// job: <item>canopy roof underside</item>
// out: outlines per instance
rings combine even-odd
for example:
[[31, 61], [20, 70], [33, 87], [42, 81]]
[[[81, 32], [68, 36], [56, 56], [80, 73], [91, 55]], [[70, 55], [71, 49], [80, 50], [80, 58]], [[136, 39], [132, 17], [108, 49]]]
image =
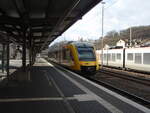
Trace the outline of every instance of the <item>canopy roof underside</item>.
[[32, 40], [35, 46], [40, 50], [44, 49], [55, 39], [59, 36], [67, 29], [79, 19], [92, 8], [102, 0], [0, 0], [0, 35], [4, 38], [0, 38], [1, 43], [7, 40], [7, 35], [9, 35], [11, 41], [21, 44], [23, 43], [23, 38], [26, 37], [27, 45], [30, 39], [31, 40]]

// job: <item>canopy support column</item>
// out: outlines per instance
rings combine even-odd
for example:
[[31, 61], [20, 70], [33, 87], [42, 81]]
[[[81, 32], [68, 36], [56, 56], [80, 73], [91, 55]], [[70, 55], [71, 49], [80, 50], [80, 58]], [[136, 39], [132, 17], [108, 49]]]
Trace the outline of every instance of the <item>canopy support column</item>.
[[9, 36], [7, 36], [7, 63], [6, 67], [7, 65], [6, 69], [7, 73], [7, 77], [9, 77], [9, 54], [10, 56], [9, 51], [10, 51], [9, 44]]
[[2, 73], [4, 73], [4, 58], [5, 48], [5, 44], [3, 42], [2, 47]]
[[22, 47], [23, 45], [22, 58], [22, 63], [23, 71], [26, 71], [26, 33], [24, 29], [23, 38], [23, 43]]
[[31, 29], [30, 27], [29, 40], [29, 65], [31, 68], [32, 64], [32, 56], [33, 48], [32, 50], [33, 46], [32, 41]]

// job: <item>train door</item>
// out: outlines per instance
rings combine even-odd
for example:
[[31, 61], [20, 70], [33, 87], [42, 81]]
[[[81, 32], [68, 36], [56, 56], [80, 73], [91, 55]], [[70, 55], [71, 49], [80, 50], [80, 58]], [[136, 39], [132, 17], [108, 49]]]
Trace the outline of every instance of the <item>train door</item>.
[[106, 53], [107, 56], [106, 63], [108, 67], [108, 50], [107, 48]]
[[125, 69], [125, 53], [126, 55], [125, 51], [125, 47], [123, 50], [123, 69]]

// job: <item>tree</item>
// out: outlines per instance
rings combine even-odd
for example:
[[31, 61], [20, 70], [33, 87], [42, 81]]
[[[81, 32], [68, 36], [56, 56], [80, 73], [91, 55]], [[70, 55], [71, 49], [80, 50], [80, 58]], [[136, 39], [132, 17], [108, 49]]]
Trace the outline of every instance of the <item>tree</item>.
[[106, 38], [114, 38], [119, 36], [118, 32], [114, 30], [111, 31], [106, 34]]

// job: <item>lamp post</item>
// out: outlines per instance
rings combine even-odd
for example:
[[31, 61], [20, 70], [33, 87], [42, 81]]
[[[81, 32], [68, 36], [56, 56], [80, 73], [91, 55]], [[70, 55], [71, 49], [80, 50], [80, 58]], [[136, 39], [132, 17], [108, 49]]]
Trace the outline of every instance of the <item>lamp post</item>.
[[130, 47], [132, 47], [132, 27], [130, 27]]
[[101, 50], [102, 48], [101, 55], [101, 68], [103, 68], [103, 38], [104, 26], [104, 6], [105, 2], [101, 2], [102, 4], [102, 31], [101, 44]]

